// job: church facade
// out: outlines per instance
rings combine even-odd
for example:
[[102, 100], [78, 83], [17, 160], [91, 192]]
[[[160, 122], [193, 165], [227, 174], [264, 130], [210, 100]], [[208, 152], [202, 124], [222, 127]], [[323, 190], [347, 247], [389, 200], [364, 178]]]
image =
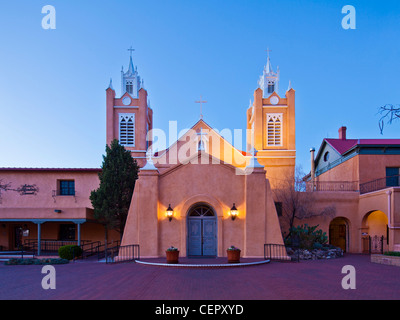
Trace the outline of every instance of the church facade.
[[[272, 71], [269, 57], [259, 82], [259, 87], [254, 94], [254, 101], [243, 117], [247, 116], [248, 150], [244, 151], [237, 149], [201, 118], [183, 135], [174, 144], [160, 151], [152, 142], [153, 136], [151, 131], [153, 110], [147, 105], [147, 92], [141, 87], [131, 59], [128, 73], [122, 72], [122, 94], [119, 99], [111, 85], [107, 90], [107, 141], [117, 138], [127, 148], [142, 167], [136, 185], [121, 245], [139, 244], [142, 257], [156, 257], [165, 255], [165, 250], [171, 246], [179, 248], [181, 256], [225, 256], [227, 247], [233, 246], [241, 248], [243, 257], [263, 257], [265, 243], [284, 244], [270, 184], [266, 174], [279, 175], [293, 175], [295, 163], [295, 137], [294, 118], [295, 92], [290, 87], [282, 99], [277, 93], [279, 74]], [[126, 130], [126, 124], [131, 120], [132, 135]], [[133, 88], [126, 84], [131, 81], [138, 85]], [[128, 136], [125, 140], [125, 131]]]
[[[171, 246], [178, 247], [181, 256], [196, 257], [226, 256], [226, 249], [231, 246], [241, 248], [243, 257], [264, 257], [264, 244], [283, 244], [282, 206], [276, 196], [281, 181], [294, 180], [296, 160], [295, 91], [290, 85], [283, 95], [279, 93], [279, 69], [274, 71], [268, 58], [249, 107], [243, 109], [243, 121], [246, 126], [246, 150], [239, 150], [215, 128], [211, 127], [202, 117], [169, 147], [158, 144], [153, 122], [153, 111], [148, 102], [148, 94], [131, 57], [127, 71], [121, 70], [121, 90], [118, 96], [111, 80], [106, 92], [106, 144], [116, 139], [130, 152], [141, 168], [132, 199], [122, 240], [116, 231], [109, 234], [111, 242], [123, 245], [139, 244], [142, 257], [165, 257], [165, 250]], [[341, 127], [338, 139], [324, 139], [317, 153], [311, 148], [311, 171], [304, 179], [307, 184], [307, 194], [312, 194], [315, 211], [322, 212], [327, 207], [335, 207], [329, 216], [316, 215], [302, 220], [295, 220], [295, 224], [317, 225], [327, 233], [330, 243], [348, 252], [370, 252], [378, 247], [382, 250], [400, 251], [400, 139], [348, 139], [345, 128]], [[35, 249], [39, 255], [54, 244], [77, 243], [85, 248], [104, 241], [104, 229], [94, 218], [89, 195], [99, 184], [98, 174], [101, 169], [41, 168], [0, 168], [0, 250], [16, 250], [22, 246]]]

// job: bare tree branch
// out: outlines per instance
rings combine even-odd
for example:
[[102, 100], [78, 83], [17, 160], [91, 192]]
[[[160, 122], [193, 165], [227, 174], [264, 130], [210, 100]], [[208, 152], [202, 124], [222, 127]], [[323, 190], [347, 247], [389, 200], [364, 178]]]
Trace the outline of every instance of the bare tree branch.
[[400, 119], [400, 105], [395, 106], [391, 104], [387, 104], [381, 107], [380, 106], [378, 113], [382, 116], [379, 120], [379, 125], [380, 133], [383, 134], [385, 119], [387, 124], [392, 124], [393, 121], [398, 120]]
[[288, 231], [286, 238], [290, 237], [290, 231], [294, 225], [295, 220], [301, 220], [313, 217], [320, 216], [326, 217], [335, 215], [336, 209], [334, 205], [328, 206], [324, 208], [316, 208], [315, 193], [307, 190], [306, 185], [306, 181], [303, 180], [304, 174], [300, 167], [296, 167], [294, 177], [290, 177], [281, 180], [279, 185], [273, 191], [275, 200], [281, 203], [282, 211], [282, 219], [285, 224], [281, 229], [287, 229]]

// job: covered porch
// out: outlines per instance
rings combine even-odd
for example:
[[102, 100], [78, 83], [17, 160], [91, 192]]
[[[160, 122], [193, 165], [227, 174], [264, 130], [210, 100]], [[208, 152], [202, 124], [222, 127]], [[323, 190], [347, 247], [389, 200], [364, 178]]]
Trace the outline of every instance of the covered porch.
[[98, 242], [103, 238], [104, 232], [104, 227], [95, 221], [90, 221], [86, 219], [0, 219], [0, 251], [7, 251], [25, 250], [34, 251], [35, 255], [39, 256], [43, 254], [56, 253], [59, 247], [65, 245], [74, 244], [80, 246], [89, 244], [93, 242]]

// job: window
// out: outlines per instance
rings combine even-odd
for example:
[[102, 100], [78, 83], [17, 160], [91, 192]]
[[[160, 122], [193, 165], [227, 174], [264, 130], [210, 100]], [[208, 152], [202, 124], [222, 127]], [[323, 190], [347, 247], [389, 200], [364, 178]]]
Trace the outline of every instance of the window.
[[325, 152], [324, 156], [324, 160], [326, 163], [329, 159], [329, 152], [327, 152], [329, 151]]
[[282, 144], [282, 114], [267, 114], [267, 146], [281, 146]]
[[386, 186], [389, 187], [396, 186], [400, 186], [400, 168], [396, 167], [390, 167], [386, 168]]
[[70, 196], [74, 196], [75, 194], [75, 181], [73, 180], [60, 180], [59, 183], [59, 195]]
[[119, 140], [121, 145], [134, 147], [135, 145], [135, 114], [120, 114], [119, 117]]
[[75, 240], [76, 228], [74, 224], [60, 224], [59, 240]]
[[275, 202], [275, 206], [277, 213], [278, 217], [281, 217], [283, 215], [282, 202]]
[[209, 206], [205, 205], [198, 205], [196, 206], [190, 210], [189, 216], [195, 217], [214, 216], [214, 212], [213, 211]]
[[131, 94], [133, 93], [133, 82], [131, 81], [127, 81], [126, 84], [126, 91]]
[[270, 94], [274, 92], [274, 85], [276, 85], [272, 82], [268, 82], [268, 93]]

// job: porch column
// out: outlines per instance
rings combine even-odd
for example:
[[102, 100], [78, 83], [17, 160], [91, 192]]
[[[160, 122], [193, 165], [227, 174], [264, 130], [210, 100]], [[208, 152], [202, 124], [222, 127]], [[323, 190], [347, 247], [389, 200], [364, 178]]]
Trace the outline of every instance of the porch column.
[[37, 236], [37, 255], [40, 256], [41, 254], [41, 225], [43, 222], [44, 221], [40, 221], [38, 222], [34, 222], [36, 223], [38, 227], [37, 231], [38, 235]]
[[77, 245], [80, 246], [81, 244], [81, 223], [76, 223], [77, 225]]

